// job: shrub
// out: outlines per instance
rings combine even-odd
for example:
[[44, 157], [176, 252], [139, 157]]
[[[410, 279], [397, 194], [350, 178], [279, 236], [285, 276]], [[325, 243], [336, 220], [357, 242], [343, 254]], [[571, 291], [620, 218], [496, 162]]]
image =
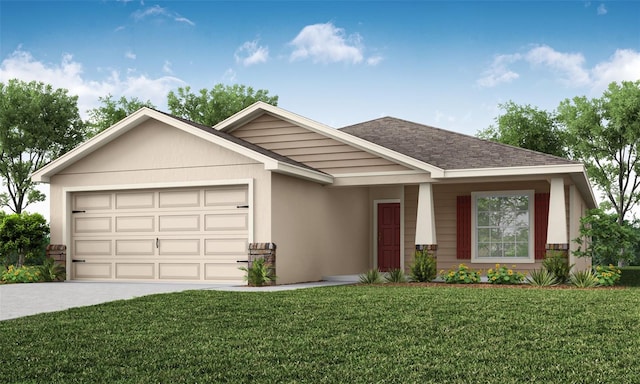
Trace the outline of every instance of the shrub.
[[617, 267], [611, 264], [607, 266], [595, 266], [595, 275], [598, 280], [600, 285], [605, 286], [611, 286], [615, 285], [618, 280], [620, 279], [621, 275], [621, 270]]
[[[520, 283], [524, 280], [525, 276], [523, 273], [512, 270], [514, 269], [510, 269], [505, 265], [501, 266], [500, 264], [496, 264], [494, 269], [489, 269], [487, 272], [488, 282], [492, 284], [516, 284]], [[515, 265], [512, 267], [515, 268]]]
[[9, 258], [15, 257], [17, 266], [21, 267], [27, 262], [41, 257], [48, 241], [49, 228], [43, 216], [37, 213], [31, 214], [24, 212], [20, 214], [13, 214], [4, 216], [0, 222], [0, 254], [5, 257], [4, 263], [14, 263]]
[[47, 257], [44, 261], [43, 265], [39, 266], [41, 274], [43, 281], [49, 282], [56, 281], [61, 281], [65, 279], [66, 275], [65, 267], [61, 264], [56, 262], [53, 258]]
[[570, 283], [575, 286], [579, 288], [590, 288], [599, 286], [599, 280], [595, 274], [590, 270], [586, 270], [582, 271], [578, 271], [571, 274], [570, 279]]
[[407, 281], [406, 277], [403, 270], [396, 268], [389, 270], [384, 276], [384, 277], [387, 282], [394, 283], [403, 283]]
[[419, 250], [415, 252], [415, 259], [414, 264], [410, 268], [410, 276], [412, 281], [421, 282], [428, 282], [436, 278], [437, 274], [436, 260], [435, 257], [426, 250]]
[[42, 281], [42, 275], [39, 266], [29, 266], [17, 267], [10, 265], [3, 273], [0, 279], [1, 280], [6, 283], [33, 283], [37, 282]]
[[560, 284], [566, 283], [569, 279], [571, 269], [574, 265], [569, 265], [567, 256], [561, 252], [549, 252], [544, 259], [542, 263], [544, 268], [555, 276], [557, 282]]
[[621, 267], [620, 269], [622, 273], [621, 274], [619, 282], [619, 285], [628, 286], [640, 286], [640, 266], [629, 266], [625, 267]]
[[535, 270], [529, 272], [529, 276], [526, 278], [526, 282], [531, 285], [539, 287], [552, 286], [557, 285], [557, 281], [555, 275], [546, 269], [542, 268], [541, 269]]
[[471, 269], [464, 264], [459, 264], [458, 268], [450, 270], [446, 272], [443, 269], [440, 273], [441, 277], [444, 279], [445, 283], [449, 283], [454, 284], [458, 283], [461, 284], [476, 283], [480, 282], [480, 272], [475, 270]]
[[376, 269], [372, 269], [360, 275], [359, 278], [360, 282], [364, 284], [374, 284], [381, 283], [382, 281], [382, 277], [380, 272]]
[[262, 286], [271, 282], [275, 282], [276, 277], [272, 272], [270, 264], [265, 262], [264, 258], [258, 258], [253, 261], [250, 267], [241, 267], [240, 269], [246, 272], [245, 278], [250, 286]]

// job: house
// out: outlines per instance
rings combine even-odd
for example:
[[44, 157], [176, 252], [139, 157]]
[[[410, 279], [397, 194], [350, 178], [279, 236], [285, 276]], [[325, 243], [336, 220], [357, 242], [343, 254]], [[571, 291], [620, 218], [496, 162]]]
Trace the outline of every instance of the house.
[[[71, 280], [197, 281], [201, 282], [242, 281], [241, 262], [246, 260], [249, 243], [276, 243], [277, 254], [276, 271], [279, 284], [319, 280], [326, 276], [362, 273], [370, 269], [410, 268], [416, 248], [427, 248], [437, 255], [438, 269], [448, 269], [462, 262], [483, 270], [501, 262], [525, 271], [539, 268], [546, 249], [573, 249], [572, 239], [578, 237], [579, 219], [597, 204], [582, 164], [572, 161], [390, 117], [336, 129], [260, 101], [211, 128], [144, 107], [36, 172], [32, 180], [50, 184], [51, 242], [68, 245], [67, 269]], [[572, 264], [587, 265], [589, 260], [572, 260]]]

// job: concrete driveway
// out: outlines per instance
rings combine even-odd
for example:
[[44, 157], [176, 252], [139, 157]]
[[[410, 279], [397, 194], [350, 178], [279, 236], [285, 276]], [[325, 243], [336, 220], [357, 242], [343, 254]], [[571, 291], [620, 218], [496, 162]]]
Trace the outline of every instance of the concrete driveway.
[[335, 285], [350, 284], [358, 281], [353, 279], [339, 279], [335, 281], [324, 281], [320, 282], [256, 288], [238, 285], [183, 283], [130, 283], [110, 282], [106, 283], [94, 282], [77, 282], [71, 281], [52, 283], [12, 284], [0, 285], [0, 321], [47, 312], [61, 311], [69, 308], [93, 305], [111, 301], [120, 300], [155, 294], [207, 289], [216, 290], [251, 292], [268, 292]]

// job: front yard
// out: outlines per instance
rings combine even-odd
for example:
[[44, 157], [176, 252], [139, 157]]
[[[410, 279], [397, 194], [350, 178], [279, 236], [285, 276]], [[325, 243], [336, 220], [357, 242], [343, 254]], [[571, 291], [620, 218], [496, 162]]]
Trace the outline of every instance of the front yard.
[[296, 382], [319, 383], [465, 383], [580, 382], [603, 383], [632, 383], [640, 377], [640, 289], [631, 288], [615, 290], [529, 289], [450, 287], [351, 286], [268, 293], [197, 291], [153, 296], [0, 322], [0, 381], [33, 383], [108, 382], [163, 383], [228, 382], [285, 383]]

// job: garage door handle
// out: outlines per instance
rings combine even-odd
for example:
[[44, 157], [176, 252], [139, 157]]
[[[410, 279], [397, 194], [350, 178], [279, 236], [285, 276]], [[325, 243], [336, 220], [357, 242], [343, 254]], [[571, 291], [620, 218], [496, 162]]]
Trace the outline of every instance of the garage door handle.
[[236, 209], [237, 208], [239, 209], [242, 208], [249, 208], [249, 205], [237, 205]]
[[237, 263], [248, 263], [248, 260], [237, 260]]
[[72, 214], [79, 213], [86, 213], [86, 211], [84, 210], [72, 210]]
[[156, 248], [159, 248], [159, 238], [156, 238], [156, 244], [155, 242]]
[[79, 262], [83, 263], [86, 261], [84, 260], [76, 259], [72, 259], [73, 264], [74, 263], [78, 263]]

